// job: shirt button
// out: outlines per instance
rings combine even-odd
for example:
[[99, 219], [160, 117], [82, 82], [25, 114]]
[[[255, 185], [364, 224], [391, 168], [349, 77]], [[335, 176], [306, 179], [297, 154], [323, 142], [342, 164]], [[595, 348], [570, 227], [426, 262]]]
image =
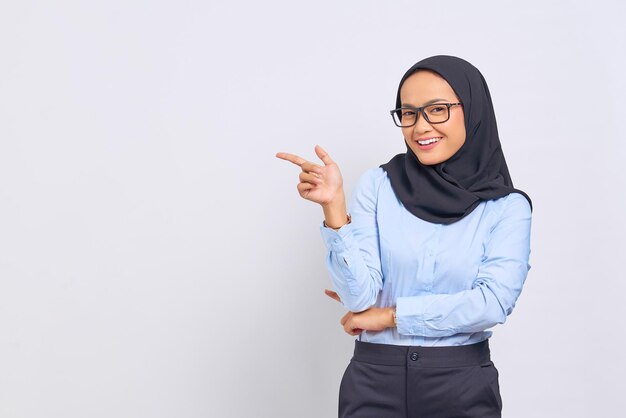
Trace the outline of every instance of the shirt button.
[[417, 353], [415, 352], [413, 352], [412, 354], [411, 352], [410, 359], [413, 361], [417, 361], [419, 357]]
[[338, 239], [334, 239], [334, 243], [338, 243], [337, 244], [341, 241]]

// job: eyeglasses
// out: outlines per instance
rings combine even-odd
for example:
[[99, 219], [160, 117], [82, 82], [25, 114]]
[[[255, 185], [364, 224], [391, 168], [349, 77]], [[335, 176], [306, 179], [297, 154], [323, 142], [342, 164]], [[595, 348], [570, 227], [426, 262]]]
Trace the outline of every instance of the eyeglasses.
[[435, 124], [443, 123], [449, 120], [450, 114], [450, 107], [463, 104], [459, 102], [460, 103], [438, 103], [416, 108], [414, 107], [403, 107], [389, 111], [396, 126], [401, 127], [410, 127], [416, 124], [420, 112], [428, 123]]

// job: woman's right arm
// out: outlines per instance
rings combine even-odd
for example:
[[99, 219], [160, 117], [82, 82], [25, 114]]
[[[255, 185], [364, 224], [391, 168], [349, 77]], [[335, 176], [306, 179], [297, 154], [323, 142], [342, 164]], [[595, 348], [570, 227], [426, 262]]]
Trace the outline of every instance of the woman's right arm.
[[342, 303], [352, 312], [362, 312], [374, 304], [382, 287], [382, 279], [376, 218], [376, 187], [373, 176], [374, 170], [367, 171], [359, 180], [355, 188], [350, 204], [351, 210], [352, 222], [348, 224], [345, 196], [339, 167], [321, 147], [315, 146], [315, 152], [325, 165], [319, 166], [296, 155], [285, 153], [277, 153], [276, 157], [292, 162], [301, 168], [300, 181], [297, 187], [301, 197], [322, 205], [326, 224], [321, 226], [322, 237], [328, 249], [327, 264], [335, 290], [341, 298]]
[[337, 230], [320, 225], [320, 229], [323, 240], [328, 250], [326, 264], [331, 276], [334, 289], [340, 297], [342, 303], [352, 312], [362, 312], [375, 304], [383, 285], [383, 278], [380, 258], [379, 233], [376, 219], [377, 193], [381, 178], [379, 171], [375, 169], [366, 172], [360, 177], [356, 184], [349, 204], [352, 221]]

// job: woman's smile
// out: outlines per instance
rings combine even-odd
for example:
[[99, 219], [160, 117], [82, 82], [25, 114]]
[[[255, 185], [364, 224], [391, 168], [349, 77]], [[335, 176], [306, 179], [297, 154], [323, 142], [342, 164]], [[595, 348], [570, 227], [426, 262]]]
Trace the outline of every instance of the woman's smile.
[[443, 137], [426, 137], [428, 138], [417, 139], [416, 142], [417, 143], [420, 150], [429, 150], [435, 148], [438, 143], [442, 140], [443, 140]]

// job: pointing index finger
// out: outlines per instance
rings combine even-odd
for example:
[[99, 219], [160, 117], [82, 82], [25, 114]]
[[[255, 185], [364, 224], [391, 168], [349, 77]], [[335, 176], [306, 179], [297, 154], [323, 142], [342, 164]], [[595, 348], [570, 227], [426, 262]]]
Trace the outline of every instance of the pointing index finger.
[[296, 165], [301, 166], [304, 162], [305, 164], [306, 160], [294, 154], [280, 152], [276, 154], [276, 157], [284, 160], [289, 161]]

